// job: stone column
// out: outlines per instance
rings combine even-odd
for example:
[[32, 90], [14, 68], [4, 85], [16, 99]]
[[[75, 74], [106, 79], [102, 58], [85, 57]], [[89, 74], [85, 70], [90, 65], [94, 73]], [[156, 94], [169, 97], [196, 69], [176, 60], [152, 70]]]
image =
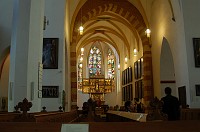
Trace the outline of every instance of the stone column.
[[72, 109], [76, 109], [77, 105], [77, 68], [76, 53], [76, 48], [75, 46], [77, 45], [73, 44], [70, 49], [71, 49], [70, 54], [70, 62], [71, 70], [70, 68], [71, 72], [71, 107]]
[[148, 102], [151, 101], [153, 99], [154, 95], [153, 85], [152, 82], [153, 82], [152, 79], [153, 81], [152, 68], [152, 61], [151, 48], [149, 43], [149, 39], [147, 37], [145, 40], [144, 38], [143, 45], [143, 56], [144, 74], [143, 82], [144, 88], [144, 102], [146, 105], [150, 103]]
[[13, 15], [12, 30], [11, 44], [10, 59], [10, 65], [9, 88], [9, 95], [8, 93], [9, 101], [9, 107], [8, 111], [13, 111], [15, 106], [25, 98], [32, 102], [33, 106], [30, 111], [41, 111], [41, 98], [38, 98], [38, 64], [42, 62], [42, 54], [43, 34], [43, 30], [44, 8], [44, 0], [15, 0], [14, 3]]

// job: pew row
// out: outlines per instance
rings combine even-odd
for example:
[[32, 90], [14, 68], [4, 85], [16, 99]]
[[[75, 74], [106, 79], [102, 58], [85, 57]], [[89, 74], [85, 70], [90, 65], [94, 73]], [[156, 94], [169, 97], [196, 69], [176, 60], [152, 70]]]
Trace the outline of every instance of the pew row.
[[180, 116], [181, 120], [200, 120], [200, 109], [198, 108], [189, 108], [187, 109], [181, 109], [181, 118]]
[[[199, 132], [200, 128], [200, 121], [197, 121], [193, 120], [191, 121], [168, 121], [148, 122], [97, 122], [92, 122], [88, 123], [89, 125], [89, 132], [128, 132], [132, 131], [139, 132]], [[30, 123], [24, 122], [20, 122], [22, 123], [16, 122], [3, 122], [5, 123], [0, 123], [0, 131], [3, 132], [26, 132], [24, 131], [33, 132], [37, 132], [35, 131], [42, 132], [60, 132], [61, 130], [62, 124], [60, 123], [46, 123], [36, 122], [38, 123], [32, 122], [28, 122]]]
[[15, 117], [20, 115], [20, 113], [6, 112], [2, 113], [0, 115], [0, 122], [13, 122], [15, 118]]
[[57, 122], [66, 123], [77, 122], [79, 119], [78, 111], [77, 110], [73, 110], [69, 112], [49, 112], [41, 113], [43, 112], [29, 113], [25, 113], [27, 114], [21, 113], [9, 113], [0, 114], [0, 122]]
[[136, 113], [121, 111], [109, 111], [111, 110], [107, 111], [106, 116], [106, 121], [109, 122], [134, 122], [132, 121], [146, 122], [146, 120], [147, 114], [143, 113]]
[[73, 110], [70, 112], [64, 112], [50, 113], [40, 114], [34, 115], [35, 119], [35, 122], [58, 122], [65, 123], [78, 122], [79, 120], [79, 116], [77, 112], [77, 110]]

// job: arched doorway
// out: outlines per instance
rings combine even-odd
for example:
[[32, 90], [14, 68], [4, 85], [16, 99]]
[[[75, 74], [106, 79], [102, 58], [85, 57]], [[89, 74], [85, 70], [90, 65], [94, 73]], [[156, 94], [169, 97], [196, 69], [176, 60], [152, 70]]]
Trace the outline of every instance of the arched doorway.
[[10, 61], [10, 55], [8, 54], [3, 63], [2, 69], [0, 70], [2, 70], [0, 76], [0, 111], [8, 111], [8, 93], [9, 81], [9, 77]]

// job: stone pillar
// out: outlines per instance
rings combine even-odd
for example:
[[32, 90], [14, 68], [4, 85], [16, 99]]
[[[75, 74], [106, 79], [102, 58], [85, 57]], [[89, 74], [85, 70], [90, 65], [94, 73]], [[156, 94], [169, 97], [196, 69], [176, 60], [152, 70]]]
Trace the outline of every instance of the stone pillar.
[[153, 82], [152, 84], [153, 80], [152, 82], [153, 78], [152, 71], [152, 61], [151, 48], [149, 43], [149, 39], [147, 38], [143, 40], [146, 40], [144, 41], [143, 42], [143, 60], [144, 70], [143, 68], [144, 74], [143, 82], [144, 88], [144, 102], [146, 105], [149, 104], [149, 103], [154, 97]]
[[71, 72], [71, 105], [72, 109], [76, 109], [77, 105], [77, 68], [76, 53], [76, 47], [75, 47], [76, 45], [74, 44], [72, 45], [71, 46], [70, 57], [71, 61], [70, 59], [71, 70], [70, 68]]
[[42, 63], [42, 54], [43, 34], [43, 30], [44, 8], [44, 0], [15, 0], [14, 3], [13, 17], [12, 30], [11, 44], [10, 59], [9, 94], [8, 93], [9, 102], [9, 106], [8, 111], [13, 111], [15, 106], [25, 98], [32, 102], [33, 106], [30, 111], [36, 112], [37, 111], [41, 111], [41, 98], [38, 98], [38, 67], [39, 63]]

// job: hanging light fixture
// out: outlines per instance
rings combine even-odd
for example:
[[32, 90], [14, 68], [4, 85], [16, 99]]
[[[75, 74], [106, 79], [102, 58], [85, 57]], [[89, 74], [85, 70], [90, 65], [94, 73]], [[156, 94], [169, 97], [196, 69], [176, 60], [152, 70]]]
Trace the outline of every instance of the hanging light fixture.
[[125, 60], [125, 64], [127, 64], [128, 59], [126, 55]]
[[120, 64], [118, 64], [118, 70], [120, 70]]
[[84, 48], [81, 48], [81, 55], [84, 55]]
[[82, 64], [81, 62], [79, 65], [79, 66], [81, 69], [83, 65]]
[[147, 28], [145, 32], [148, 38], [150, 37], [151, 30]]
[[79, 28], [79, 34], [82, 35], [83, 35], [83, 31], [84, 29], [82, 25], [82, 6], [81, 8], [81, 24]]
[[83, 29], [84, 29], [82, 25], [82, 23], [80, 27], [79, 26], [79, 31], [80, 35], [83, 35]]
[[[145, 33], [149, 39], [150, 35], [151, 31], [148, 27], [145, 32]], [[148, 17], [147, 4], [147, 0], [146, 1], [146, 8], [147, 20], [148, 22]]]
[[83, 57], [81, 55], [80, 60], [81, 63], [83, 61]]
[[120, 62], [119, 60], [118, 69], [119, 71], [120, 69]]
[[137, 56], [137, 49], [135, 47], [133, 51], [134, 52], [134, 56]]

